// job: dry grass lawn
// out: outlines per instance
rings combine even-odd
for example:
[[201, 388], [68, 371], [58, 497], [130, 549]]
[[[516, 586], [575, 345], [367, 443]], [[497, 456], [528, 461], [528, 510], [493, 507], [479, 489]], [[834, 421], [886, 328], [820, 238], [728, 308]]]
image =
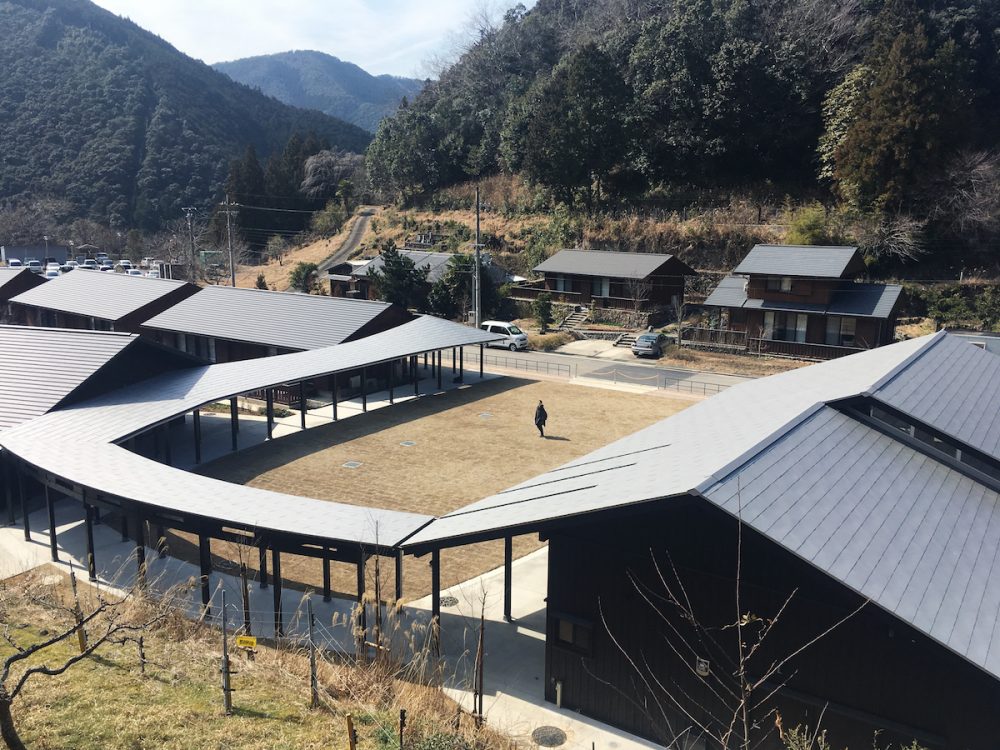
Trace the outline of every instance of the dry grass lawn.
[[[224, 480], [297, 495], [439, 516], [544, 472], [675, 413], [692, 403], [691, 399], [656, 393], [645, 395], [594, 389], [557, 382], [531, 381], [508, 377], [421, 399], [287, 437], [220, 460], [203, 468], [204, 473]], [[446, 550], [442, 555], [442, 586], [449, 587], [502, 564], [502, 541]], [[282, 576], [295, 586], [318, 588], [321, 584], [321, 562], [287, 555], [282, 559]], [[430, 576], [426, 559], [407, 557], [404, 570], [405, 597], [410, 600], [430, 592]], [[355, 571], [351, 565], [333, 563], [334, 590], [351, 595], [355, 592]], [[549, 412], [548, 439], [542, 440], [533, 426], [534, 408], [540, 398]], [[521, 556], [541, 546], [534, 536], [514, 538], [514, 556]], [[171, 538], [171, 553], [194, 559], [195, 551], [190, 540]], [[223, 558], [238, 559], [239, 549], [216, 541], [212, 549]], [[391, 565], [385, 565], [384, 590], [392, 591]], [[361, 461], [359, 469], [343, 468], [346, 461]], [[402, 441], [415, 441], [414, 447], [401, 446]]]
[[[316, 750], [348, 747], [346, 715], [354, 716], [359, 750], [382, 750], [391, 746], [400, 708], [408, 709], [408, 746], [457, 747], [470, 747], [472, 739], [484, 750], [509, 750], [511, 742], [491, 730], [476, 735], [471, 721], [464, 722], [460, 738], [450, 729], [456, 706], [439, 690], [394, 677], [379, 668], [319, 657], [320, 709], [309, 709], [309, 661], [302, 648], [284, 645], [279, 650], [259, 642], [255, 661], [249, 661], [230, 646], [233, 671], [233, 715], [223, 714], [219, 669], [221, 648], [219, 632], [176, 614], [142, 632], [147, 663], [142, 675], [135, 642], [108, 644], [58, 677], [34, 677], [12, 706], [15, 725], [27, 747], [39, 750], [139, 750], [191, 750], [239, 748], [243, 750]], [[3, 582], [0, 595], [5, 627], [20, 646], [32, 645], [67, 629], [71, 620], [67, 612], [50, 605], [68, 606], [72, 601], [66, 583], [39, 585], [38, 580], [60, 580], [61, 574], [46, 566], [28, 575]], [[12, 673], [15, 680], [26, 666], [59, 665], [75, 653], [75, 637], [35, 655]], [[80, 582], [84, 611], [91, 612], [93, 589]], [[12, 645], [0, 638], [0, 660], [13, 652]], [[100, 619], [91, 632], [100, 632]]]

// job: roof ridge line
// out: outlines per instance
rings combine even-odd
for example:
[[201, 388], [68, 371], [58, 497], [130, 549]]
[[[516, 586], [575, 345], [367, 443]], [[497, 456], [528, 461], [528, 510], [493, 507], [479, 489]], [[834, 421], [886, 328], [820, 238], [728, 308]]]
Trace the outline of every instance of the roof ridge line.
[[944, 338], [947, 332], [943, 329], [932, 334], [930, 340], [922, 347], [892, 368], [859, 395], [869, 397], [874, 397], [875, 393], [887, 385], [905, 370], [918, 361]]
[[794, 417], [786, 421], [777, 429], [756, 443], [692, 488], [688, 491], [702, 495], [708, 491], [768, 447], [782, 438], [828, 405], [826, 401], [819, 401], [805, 408]]

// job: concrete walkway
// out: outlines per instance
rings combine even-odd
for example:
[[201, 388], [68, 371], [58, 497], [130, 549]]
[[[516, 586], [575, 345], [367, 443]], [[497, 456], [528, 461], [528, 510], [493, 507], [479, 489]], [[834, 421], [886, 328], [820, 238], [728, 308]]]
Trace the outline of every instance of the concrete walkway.
[[[480, 614], [485, 613], [485, 688], [484, 711], [490, 724], [532, 747], [531, 732], [542, 726], [557, 727], [568, 735], [563, 747], [572, 750], [637, 750], [656, 746], [568, 710], [562, 710], [544, 701], [545, 601], [547, 586], [547, 548], [513, 562], [512, 623], [503, 621], [503, 572], [502, 567], [442, 592], [442, 654], [445, 691], [468, 711], [472, 710], [472, 685]], [[312, 601], [316, 622], [316, 640], [321, 647], [348, 654], [355, 648], [350, 623], [356, 601], [337, 597], [325, 603], [321, 596], [284, 587], [280, 598], [286, 639], [301, 640], [307, 635], [306, 601]], [[0, 580], [50, 562], [48, 516], [36, 497], [30, 517], [31, 539], [25, 542], [21, 525], [0, 527]], [[201, 609], [198, 567], [146, 548], [147, 582], [151, 590], [170, 597], [192, 617], [198, 617]], [[134, 584], [137, 572], [134, 541], [122, 541], [119, 529], [101, 523], [93, 529], [99, 585], [124, 589]], [[55, 503], [59, 562], [54, 564], [68, 571], [70, 564], [85, 578], [86, 543], [82, 507], [74, 501], [60, 500]], [[227, 599], [227, 622], [230, 628], [243, 625], [241, 584], [237, 576], [215, 570], [211, 577], [211, 622], [219, 624], [223, 590]], [[426, 643], [431, 606], [429, 596], [404, 607], [395, 627], [393, 643], [404, 651], [408, 642]], [[231, 451], [229, 415], [202, 413], [203, 462]], [[274, 588], [250, 587], [250, 623], [253, 634], [267, 639], [274, 636]], [[171, 431], [173, 463], [180, 468], [194, 467], [189, 419], [183, 427]], [[241, 449], [266, 441], [265, 417], [240, 414], [239, 444]], [[480, 380], [474, 364], [467, 356], [466, 384], [453, 383], [446, 366], [441, 390], [473, 386]], [[298, 413], [276, 421], [274, 439], [300, 431], [300, 417]], [[332, 422], [332, 407], [327, 406], [307, 412], [307, 427]], [[338, 404], [338, 418], [350, 418], [362, 414], [360, 398]], [[368, 410], [390, 406], [384, 390], [368, 397]], [[399, 388], [396, 401], [413, 399], [412, 389]], [[421, 380], [422, 393], [436, 391], [436, 382]], [[615, 386], [595, 380], [587, 384], [606, 388]], [[444, 555], [461, 555], [461, 549], [444, 551]], [[499, 377], [488, 373], [483, 379]], [[369, 614], [369, 635], [373, 617]]]

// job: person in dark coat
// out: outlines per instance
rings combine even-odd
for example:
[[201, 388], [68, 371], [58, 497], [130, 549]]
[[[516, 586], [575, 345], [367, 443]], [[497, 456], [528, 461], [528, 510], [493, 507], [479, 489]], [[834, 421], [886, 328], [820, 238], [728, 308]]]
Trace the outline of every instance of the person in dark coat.
[[541, 399], [539, 401], [535, 411], [534, 422], [539, 431], [540, 437], [544, 437], [544, 429], [547, 419], [547, 413]]

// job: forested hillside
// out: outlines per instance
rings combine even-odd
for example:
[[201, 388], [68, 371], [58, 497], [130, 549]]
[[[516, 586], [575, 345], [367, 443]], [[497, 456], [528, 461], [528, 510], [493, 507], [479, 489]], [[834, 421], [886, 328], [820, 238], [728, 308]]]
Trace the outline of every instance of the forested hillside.
[[361, 152], [371, 138], [363, 129], [316, 112], [293, 108], [242, 85], [184, 55], [159, 38], [85, 0], [0, 0], [0, 193], [0, 199], [12, 204], [46, 196], [70, 202], [75, 214], [118, 227], [156, 228], [186, 205], [205, 206], [216, 197], [226, 179], [230, 161], [252, 145], [262, 157], [283, 149], [295, 133], [312, 133], [327, 145]]
[[383, 117], [394, 114], [404, 97], [412, 98], [424, 87], [424, 81], [386, 75], [374, 76], [354, 64], [317, 51], [292, 51], [282, 53], [252, 57], [229, 62], [216, 63], [213, 67], [239, 82], [250, 86], [293, 106], [315, 109], [359, 126], [373, 133]]
[[419, 202], [442, 188], [502, 171], [521, 175], [536, 189], [536, 203], [543, 208], [561, 204], [590, 212], [649, 206], [671, 209], [743, 199], [772, 204], [822, 202], [815, 235], [828, 241], [853, 240], [849, 227], [863, 223], [884, 247], [905, 257], [920, 253], [957, 253], [995, 266], [1000, 212], [1000, 54], [1000, 3], [980, 0], [540, 0], [530, 12], [516, 7], [496, 27], [483, 27], [479, 41], [407, 107], [381, 125], [367, 156], [373, 183], [405, 203]]

